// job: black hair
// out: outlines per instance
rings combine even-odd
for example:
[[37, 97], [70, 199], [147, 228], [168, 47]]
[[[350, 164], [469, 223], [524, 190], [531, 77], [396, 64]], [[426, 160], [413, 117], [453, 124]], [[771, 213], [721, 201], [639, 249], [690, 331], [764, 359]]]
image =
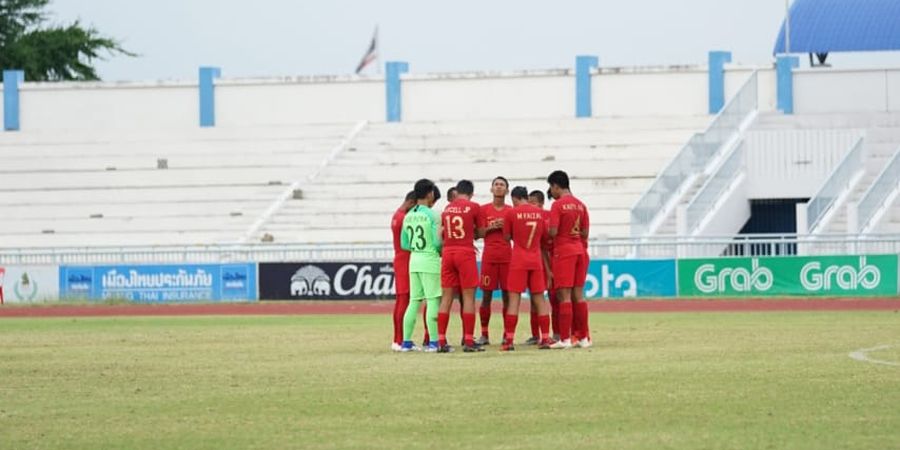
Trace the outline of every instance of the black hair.
[[543, 192], [539, 190], [534, 190], [529, 193], [529, 197], [535, 197], [539, 203], [543, 204], [545, 200], [545, 197]]
[[569, 189], [569, 178], [566, 172], [560, 170], [556, 170], [551, 173], [547, 178], [547, 182], [552, 185], [554, 184], [558, 186], [563, 189]]
[[434, 201], [436, 202], [441, 199], [441, 194], [440, 190], [437, 185], [433, 185]]
[[413, 191], [410, 191], [406, 194], [405, 201], [415, 201], [416, 199], [416, 193], [413, 189]]
[[447, 195], [448, 201], [452, 196], [453, 198], [458, 191], [457, 187], [453, 186], [451, 186], [447, 191]]
[[528, 191], [526, 187], [522, 186], [516, 186], [511, 192], [511, 197], [514, 198], [523, 199], [527, 200], [528, 195]]
[[551, 193], [551, 189], [549, 187], [546, 194], [546, 195], [548, 199], [552, 199], [553, 197]]
[[495, 181], [500, 180], [502, 180], [506, 185], [507, 189], [509, 187], [509, 183], [507, 179], [505, 177], [501, 176], [496, 176], [492, 181], [492, 185]]
[[473, 183], [469, 180], [462, 179], [458, 182], [455, 188], [459, 194], [467, 195], [469, 196], [473, 195], [474, 191], [474, 187]]
[[434, 191], [436, 187], [432, 181], [428, 179], [420, 179], [415, 183], [414, 188], [414, 193], [417, 200], [425, 199], [429, 193]]

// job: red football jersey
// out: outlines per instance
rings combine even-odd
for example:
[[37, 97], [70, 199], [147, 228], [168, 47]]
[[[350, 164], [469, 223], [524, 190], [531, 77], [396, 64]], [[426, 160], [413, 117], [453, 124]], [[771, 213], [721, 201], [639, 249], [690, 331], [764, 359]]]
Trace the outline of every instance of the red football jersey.
[[572, 195], [566, 195], [555, 201], [551, 207], [550, 220], [550, 228], [557, 228], [557, 234], [554, 239], [554, 255], [559, 256], [567, 256], [584, 254], [585, 250], [582, 240], [581, 230], [589, 226], [589, 218], [587, 210], [583, 203]]
[[508, 210], [504, 224], [504, 234], [512, 237], [513, 244], [511, 268], [531, 270], [539, 270], [543, 268], [541, 250], [544, 242], [548, 236], [541, 208], [527, 204], [522, 204]]
[[410, 252], [401, 248], [400, 241], [400, 235], [402, 230], [402, 226], [406, 213], [406, 209], [400, 208], [393, 214], [391, 222], [391, 227], [393, 238], [393, 242], [395, 258], [404, 258], [408, 259], [410, 256]]
[[553, 238], [549, 236], [550, 220], [550, 211], [541, 209], [542, 215], [546, 232], [546, 236], [542, 243], [543, 249], [547, 251], [551, 256], [553, 249]]
[[[484, 250], [482, 260], [483, 263], [509, 263], [511, 256], [511, 252], [510, 243], [504, 239], [502, 225], [500, 228], [487, 231], [484, 240]], [[488, 225], [498, 220], [502, 224], [505, 219], [506, 211], [511, 208], [509, 205], [504, 205], [502, 209], [496, 209], [492, 203], [488, 203], [481, 206], [479, 227], [487, 229]]]
[[480, 216], [480, 206], [472, 201], [462, 198], [458, 198], [446, 206], [442, 214], [443, 240], [444, 251], [462, 250], [474, 252], [474, 244], [475, 232]]

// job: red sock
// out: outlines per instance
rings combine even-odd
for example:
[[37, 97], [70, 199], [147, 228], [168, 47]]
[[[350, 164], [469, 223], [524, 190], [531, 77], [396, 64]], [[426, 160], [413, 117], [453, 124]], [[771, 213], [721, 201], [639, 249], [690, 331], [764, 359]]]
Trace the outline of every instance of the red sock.
[[584, 310], [580, 307], [583, 302], [572, 302], [572, 308], [573, 312], [572, 315], [572, 336], [573, 340], [578, 341], [583, 338], [583, 326], [584, 318], [583, 314]]
[[540, 338], [542, 342], [546, 341], [550, 339], [550, 316], [545, 314], [538, 317], [539, 326], [540, 330]]
[[409, 304], [409, 293], [405, 294], [397, 294], [393, 312], [394, 338], [393, 342], [397, 344], [402, 344], [403, 338], [403, 317]]
[[459, 315], [460, 323], [462, 327], [462, 334], [464, 337], [465, 333], [465, 315], [463, 311], [462, 305], [460, 303], [459, 308]]
[[587, 302], [583, 300], [583, 301], [577, 303], [575, 312], [582, 318], [579, 322], [579, 334], [581, 338], [586, 338], [590, 339], [589, 314], [589, 310]]
[[475, 314], [476, 313], [463, 313], [463, 333], [465, 344], [466, 345], [470, 346], [474, 345]]
[[518, 315], [506, 314], [504, 317], [504, 341], [511, 344], [513, 343], [514, 338], [518, 320]]
[[539, 328], [537, 310], [532, 303], [530, 311], [530, 320], [531, 336], [537, 338], [539, 335]]
[[482, 336], [489, 336], [489, 326], [491, 315], [491, 308], [489, 302], [483, 302], [482, 306], [479, 308], [479, 312], [481, 327], [481, 332]]
[[555, 292], [551, 291], [550, 295], [551, 315], [551, 321], [553, 334], [560, 335], [559, 316], [559, 302], [556, 296]]
[[560, 339], [564, 341], [571, 338], [572, 321], [573, 317], [572, 310], [573, 310], [571, 302], [561, 302], [559, 306], [559, 320], [560, 330], [559, 328]]
[[427, 323], [427, 305], [424, 300], [422, 303], [422, 322], [424, 326], [424, 342], [431, 342], [431, 338], [429, 334]]
[[449, 324], [450, 314], [448, 313], [444, 313], [438, 312], [438, 345], [443, 346], [447, 344], [446, 335], [447, 329]]

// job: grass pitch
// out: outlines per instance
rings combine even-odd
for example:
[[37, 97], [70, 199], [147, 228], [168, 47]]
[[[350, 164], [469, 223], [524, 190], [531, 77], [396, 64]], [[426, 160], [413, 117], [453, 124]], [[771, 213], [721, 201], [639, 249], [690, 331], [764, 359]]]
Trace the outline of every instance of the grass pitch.
[[[887, 345], [867, 356], [900, 364], [900, 314], [894, 312], [786, 313], [598, 314], [591, 316], [596, 347], [589, 350], [541, 351], [520, 345], [515, 353], [500, 354], [494, 346], [482, 354], [396, 354], [389, 351], [390, 319], [384, 316], [219, 317], [13, 319], [0, 320], [0, 448], [96, 449], [223, 448], [436, 448], [582, 449], [586, 448], [900, 448], [900, 366], [855, 361], [847, 355], [856, 350]], [[521, 316], [519, 340], [527, 333], [527, 316]], [[451, 321], [452, 339], [458, 341], [458, 320]], [[499, 316], [495, 316], [494, 337], [499, 336]]]

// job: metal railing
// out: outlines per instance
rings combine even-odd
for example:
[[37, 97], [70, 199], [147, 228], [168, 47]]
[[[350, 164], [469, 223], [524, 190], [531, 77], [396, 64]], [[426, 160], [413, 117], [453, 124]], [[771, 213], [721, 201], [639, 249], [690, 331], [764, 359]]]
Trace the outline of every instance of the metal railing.
[[660, 213], [664, 211], [673, 197], [679, 194], [686, 182], [692, 179], [696, 174], [704, 169], [708, 164], [735, 135], [739, 133], [741, 127], [749, 116], [757, 109], [758, 101], [757, 82], [758, 76], [755, 70], [736, 94], [716, 116], [703, 133], [695, 134], [657, 176], [654, 181], [631, 208], [631, 236], [640, 236], [648, 233], [653, 222]]
[[[0, 265], [38, 265], [208, 263], [250, 262], [311, 262], [334, 261], [387, 262], [393, 259], [393, 247], [389, 242], [357, 244], [231, 244], [196, 246], [160, 246], [0, 249]], [[751, 235], [697, 237], [681, 236], [630, 237], [592, 240], [589, 245], [590, 254], [596, 258], [648, 258], [709, 257], [747, 255], [770, 255], [774, 256], [804, 254], [900, 253], [900, 234], [846, 235], [826, 235], [815, 238], [808, 236], [789, 234], [782, 235], [761, 234]]]
[[858, 225], [857, 230], [865, 232], [870, 225], [877, 211], [882, 207], [889, 196], [894, 190], [900, 188], [900, 148], [898, 148], [889, 162], [863, 196], [859, 202], [857, 211]]
[[715, 205], [734, 180], [736, 176], [743, 166], [744, 144], [742, 143], [736, 147], [722, 164], [712, 177], [708, 179], [686, 208], [687, 228], [687, 234], [691, 234], [699, 225], [703, 218], [713, 210]]
[[817, 237], [792, 234], [757, 234], [751, 235], [691, 237], [689, 236], [662, 236], [635, 238], [618, 238], [591, 242], [590, 249], [592, 257], [603, 258], [655, 258], [698, 257], [752, 256], [829, 255], [856, 254], [887, 254], [900, 252], [900, 234], [864, 235], [825, 235]]
[[850, 187], [858, 171], [863, 170], [863, 159], [864, 153], [863, 138], [858, 138], [850, 150], [838, 165], [834, 169], [815, 195], [811, 198], [807, 206], [807, 232], [813, 234], [822, 219], [842, 193]]

